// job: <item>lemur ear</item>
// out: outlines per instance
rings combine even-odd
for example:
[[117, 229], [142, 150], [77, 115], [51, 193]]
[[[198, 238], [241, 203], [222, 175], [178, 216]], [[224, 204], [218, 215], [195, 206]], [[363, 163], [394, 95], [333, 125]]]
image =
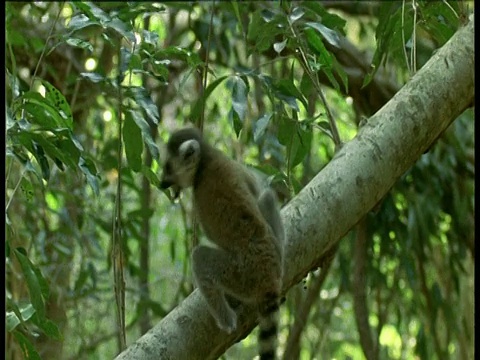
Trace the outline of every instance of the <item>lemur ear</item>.
[[179, 154], [182, 159], [187, 160], [188, 160], [194, 156], [197, 157], [200, 151], [200, 145], [198, 141], [193, 139], [191, 140], [187, 140], [180, 145], [179, 150]]

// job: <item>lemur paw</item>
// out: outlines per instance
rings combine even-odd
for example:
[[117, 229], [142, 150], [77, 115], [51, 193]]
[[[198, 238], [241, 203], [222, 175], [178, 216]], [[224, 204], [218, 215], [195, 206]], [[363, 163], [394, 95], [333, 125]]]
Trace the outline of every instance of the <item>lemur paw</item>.
[[235, 312], [233, 310], [229, 309], [230, 310], [221, 317], [216, 319], [217, 326], [225, 332], [229, 334], [233, 333], [236, 330], [237, 326], [237, 316]]

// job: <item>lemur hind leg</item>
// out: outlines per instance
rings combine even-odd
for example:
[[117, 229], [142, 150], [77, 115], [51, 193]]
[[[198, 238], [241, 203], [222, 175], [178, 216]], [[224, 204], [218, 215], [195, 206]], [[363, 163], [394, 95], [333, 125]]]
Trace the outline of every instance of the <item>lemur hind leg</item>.
[[237, 257], [221, 249], [204, 246], [197, 246], [192, 253], [193, 271], [197, 285], [205, 299], [212, 315], [213, 315], [219, 328], [229, 333], [233, 332], [237, 326], [237, 317], [235, 312], [230, 306], [225, 297], [226, 294], [230, 295], [239, 300], [250, 300], [246, 296], [250, 291], [241, 280], [243, 276], [238, 269], [242, 267]]

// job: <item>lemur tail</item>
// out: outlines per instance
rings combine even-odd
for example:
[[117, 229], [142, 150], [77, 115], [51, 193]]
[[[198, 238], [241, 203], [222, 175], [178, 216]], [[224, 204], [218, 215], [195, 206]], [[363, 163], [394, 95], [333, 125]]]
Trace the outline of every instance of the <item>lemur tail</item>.
[[258, 338], [260, 360], [275, 360], [276, 358], [277, 341], [278, 321], [278, 315], [280, 302], [278, 296], [272, 294], [266, 302], [260, 307], [259, 332], [259, 340]]

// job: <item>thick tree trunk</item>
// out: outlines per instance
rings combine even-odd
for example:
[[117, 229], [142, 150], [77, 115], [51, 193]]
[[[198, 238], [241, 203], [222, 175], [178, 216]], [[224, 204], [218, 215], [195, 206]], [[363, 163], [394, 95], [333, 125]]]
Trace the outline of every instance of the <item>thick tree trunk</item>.
[[[310, 271], [321, 265], [323, 256], [387, 193], [401, 175], [411, 167], [454, 120], [467, 108], [473, 105], [474, 95], [474, 25], [472, 16], [470, 22], [456, 33], [405, 86], [361, 128], [357, 136], [343, 147], [333, 159], [282, 211], [288, 238], [286, 249], [286, 269], [284, 283], [285, 291], [298, 282]], [[234, 343], [248, 334], [255, 325], [255, 315], [251, 308], [242, 306], [238, 309], [240, 328], [230, 337], [219, 330], [212, 319], [200, 294], [195, 291], [158, 324], [124, 351], [116, 359], [185, 359], [196, 360], [215, 359]]]

